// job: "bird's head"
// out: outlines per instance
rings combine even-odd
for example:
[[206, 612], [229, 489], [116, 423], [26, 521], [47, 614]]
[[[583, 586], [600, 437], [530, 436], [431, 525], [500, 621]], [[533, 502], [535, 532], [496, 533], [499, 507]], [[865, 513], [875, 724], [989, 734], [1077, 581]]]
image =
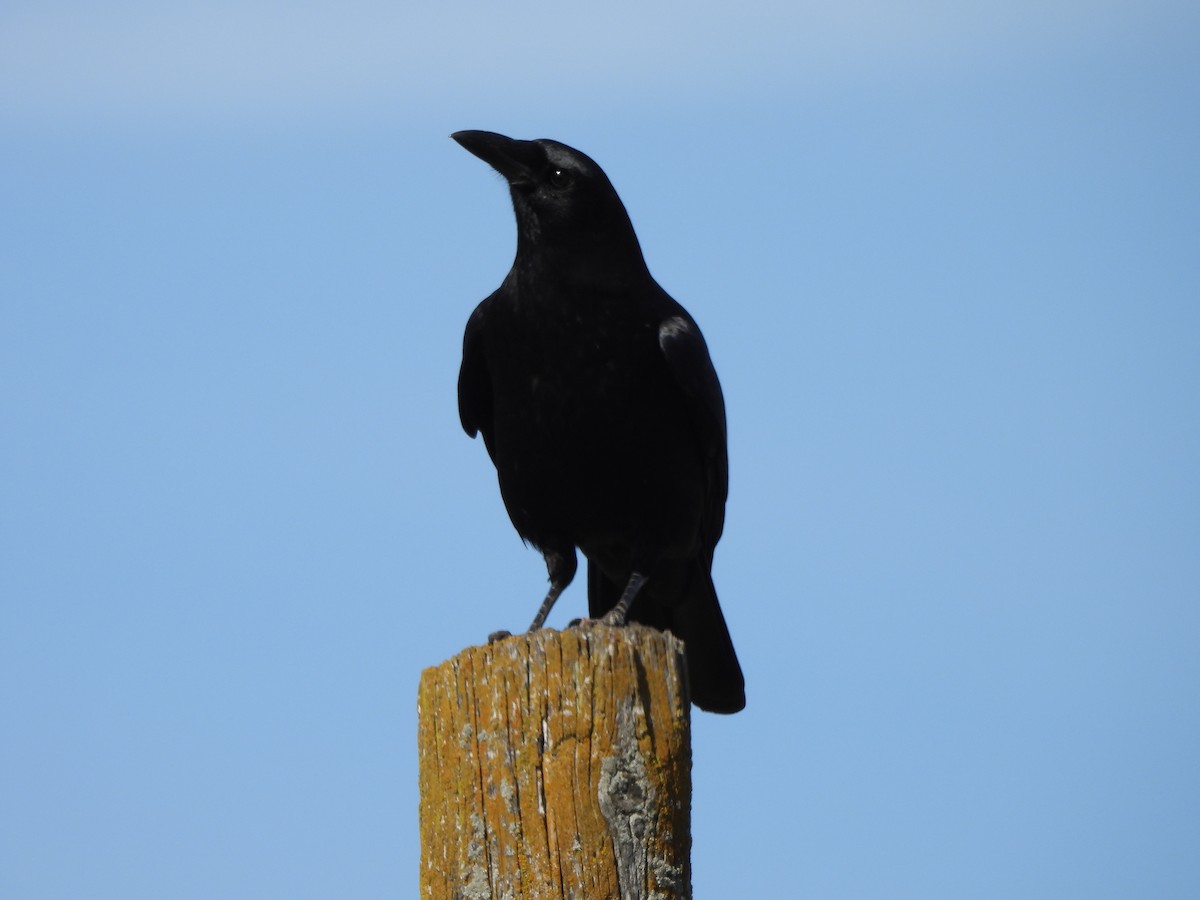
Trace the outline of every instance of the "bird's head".
[[474, 155], [488, 163], [508, 181], [518, 225], [518, 261], [524, 255], [537, 256], [553, 265], [568, 265], [585, 277], [596, 278], [596, 268], [644, 268], [642, 255], [625, 207], [602, 169], [586, 154], [551, 139], [517, 140], [487, 131], [458, 131], [451, 137]]

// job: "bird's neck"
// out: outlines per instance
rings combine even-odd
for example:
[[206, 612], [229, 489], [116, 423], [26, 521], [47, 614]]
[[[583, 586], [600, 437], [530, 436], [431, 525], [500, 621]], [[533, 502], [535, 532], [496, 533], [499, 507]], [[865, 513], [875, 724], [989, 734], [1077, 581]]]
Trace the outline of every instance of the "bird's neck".
[[644, 285], [652, 280], [635, 235], [630, 231], [628, 237], [615, 241], [612, 235], [606, 235], [603, 240], [592, 241], [582, 238], [567, 240], [543, 234], [538, 239], [519, 237], [513, 274], [523, 286], [554, 284], [564, 289], [606, 292], [627, 290]]

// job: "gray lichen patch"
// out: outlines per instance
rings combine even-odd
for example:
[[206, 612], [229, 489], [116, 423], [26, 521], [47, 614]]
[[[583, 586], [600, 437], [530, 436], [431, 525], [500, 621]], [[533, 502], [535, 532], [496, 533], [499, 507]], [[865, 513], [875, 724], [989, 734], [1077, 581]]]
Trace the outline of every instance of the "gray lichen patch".
[[649, 849], [657, 826], [658, 812], [654, 787], [648, 778], [646, 766], [637, 742], [632, 714], [619, 715], [616, 744], [617, 754], [602, 759], [598, 790], [598, 803], [613, 842], [618, 871], [618, 879], [622, 900], [648, 897], [648, 867], [662, 867], [665, 861], [649, 859]]

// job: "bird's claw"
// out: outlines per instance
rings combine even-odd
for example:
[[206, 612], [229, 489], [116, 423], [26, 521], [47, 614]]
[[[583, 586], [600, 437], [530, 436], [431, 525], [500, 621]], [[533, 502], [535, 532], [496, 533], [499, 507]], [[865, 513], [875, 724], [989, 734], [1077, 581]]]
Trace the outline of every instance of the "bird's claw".
[[489, 633], [487, 641], [489, 645], [512, 636], [512, 632], [505, 630], [498, 630]]
[[568, 624], [567, 628], [588, 628], [600, 626], [617, 627], [623, 627], [626, 623], [625, 618], [618, 619], [610, 614], [604, 616], [595, 618], [576, 618], [571, 620]]

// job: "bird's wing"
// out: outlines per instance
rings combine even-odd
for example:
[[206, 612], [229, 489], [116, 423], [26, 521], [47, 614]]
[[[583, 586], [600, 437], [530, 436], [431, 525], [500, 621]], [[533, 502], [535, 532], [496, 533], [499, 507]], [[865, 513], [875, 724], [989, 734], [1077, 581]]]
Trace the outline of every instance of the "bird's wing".
[[724, 507], [728, 492], [728, 463], [725, 407], [721, 387], [705, 341], [698, 327], [685, 315], [674, 315], [662, 322], [658, 332], [659, 344], [670, 369], [684, 396], [689, 418], [697, 434], [704, 454], [708, 485], [708, 497], [706, 505], [706, 528], [710, 553], [721, 535], [724, 522]]
[[458, 381], [458, 402], [461, 425], [469, 436], [474, 437], [481, 431], [488, 451], [492, 455], [492, 383], [483, 349], [483, 333], [486, 311], [486, 301], [476, 308], [468, 321], [464, 335], [463, 358]]

